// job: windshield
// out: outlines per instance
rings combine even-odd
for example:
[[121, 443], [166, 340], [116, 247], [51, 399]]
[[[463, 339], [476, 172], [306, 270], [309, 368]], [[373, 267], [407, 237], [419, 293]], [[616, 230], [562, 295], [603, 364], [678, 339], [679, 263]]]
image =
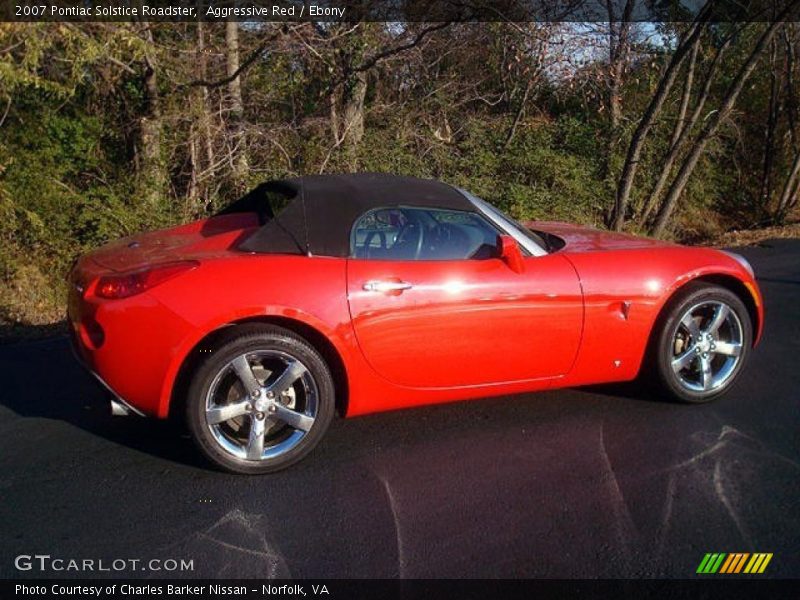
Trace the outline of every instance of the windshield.
[[483, 200], [464, 190], [460, 190], [476, 207], [496, 224], [501, 227], [514, 237], [529, 253], [535, 256], [539, 256], [547, 254], [548, 243], [540, 236], [504, 213], [495, 207]]

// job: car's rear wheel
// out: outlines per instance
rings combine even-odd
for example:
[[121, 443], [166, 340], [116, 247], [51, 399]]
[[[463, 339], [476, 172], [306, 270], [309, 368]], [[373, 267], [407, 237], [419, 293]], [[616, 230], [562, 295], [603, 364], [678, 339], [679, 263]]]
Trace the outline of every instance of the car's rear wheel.
[[661, 327], [656, 349], [657, 374], [664, 390], [672, 397], [685, 402], [698, 403], [708, 402], [729, 390], [747, 362], [752, 342], [752, 324], [747, 308], [738, 296], [726, 288], [701, 282], [690, 284], [672, 301]]
[[251, 474], [271, 473], [287, 467], [303, 458], [316, 446], [328, 428], [334, 412], [334, 386], [330, 370], [321, 356], [307, 341], [288, 330], [274, 326], [256, 324], [241, 326], [230, 339], [214, 351], [198, 368], [189, 387], [186, 405], [188, 426], [196, 443], [204, 455], [217, 466], [232, 472]]

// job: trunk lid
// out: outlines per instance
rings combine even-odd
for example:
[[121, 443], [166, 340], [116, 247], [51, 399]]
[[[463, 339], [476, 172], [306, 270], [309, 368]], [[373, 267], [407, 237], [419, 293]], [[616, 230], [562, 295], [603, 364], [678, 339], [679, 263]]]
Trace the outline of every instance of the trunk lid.
[[130, 271], [153, 265], [181, 260], [206, 258], [231, 252], [258, 227], [258, 219], [256, 213], [237, 213], [214, 217], [171, 228], [138, 234], [111, 242], [88, 254], [85, 258], [105, 269], [116, 272]]

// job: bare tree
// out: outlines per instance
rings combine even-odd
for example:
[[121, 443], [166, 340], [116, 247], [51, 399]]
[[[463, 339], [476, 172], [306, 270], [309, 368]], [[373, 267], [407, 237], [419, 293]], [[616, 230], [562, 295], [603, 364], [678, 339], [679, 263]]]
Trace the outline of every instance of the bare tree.
[[617, 3], [613, 0], [606, 0], [607, 10], [609, 19], [608, 28], [609, 50], [608, 77], [609, 116], [612, 136], [619, 126], [622, 114], [622, 93], [625, 71], [629, 60], [631, 27], [631, 17], [635, 4], [635, 0], [626, 0], [621, 18], [617, 18], [614, 8]]
[[778, 52], [777, 40], [773, 38], [770, 43], [770, 49], [768, 61], [769, 67], [770, 91], [765, 122], [764, 145], [764, 152], [760, 192], [759, 199], [763, 209], [768, 209], [772, 195], [773, 175], [776, 154], [775, 139], [776, 131], [778, 124], [780, 105], [779, 90], [780, 92], [779, 71], [777, 64]]
[[709, 0], [691, 25], [678, 45], [665, 71], [660, 80], [656, 90], [632, 137], [618, 185], [614, 208], [611, 221], [612, 227], [618, 231], [623, 229], [632, 188], [642, 150], [647, 136], [669, 93], [679, 72], [679, 68], [684, 58], [693, 45], [703, 29], [703, 24], [707, 17], [713, 0]]
[[230, 107], [229, 116], [231, 123], [230, 127], [232, 132], [230, 154], [231, 165], [237, 188], [243, 188], [248, 175], [248, 161], [246, 139], [243, 120], [244, 114], [241, 86], [241, 71], [239, 51], [239, 25], [237, 21], [230, 20], [225, 23], [226, 71], [228, 79], [228, 92]]
[[429, 35], [450, 26], [449, 21], [423, 27], [414, 34], [413, 29], [408, 28], [398, 34], [389, 35], [390, 39], [410, 39], [397, 44], [387, 42], [386, 46], [370, 55], [365, 52], [376, 45], [373, 39], [378, 33], [373, 24], [357, 23], [344, 23], [334, 28], [316, 29], [318, 45], [327, 45], [333, 52], [333, 59], [325, 55], [331, 52], [321, 52], [310, 42], [302, 38], [304, 44], [316, 56], [323, 61], [328, 69], [334, 73], [326, 90], [328, 97], [330, 124], [333, 142], [326, 158], [322, 163], [320, 171], [324, 170], [333, 152], [341, 146], [351, 151], [360, 143], [364, 130], [365, 101], [368, 89], [369, 75], [377, 65], [416, 47]]
[[789, 172], [785, 179], [772, 216], [773, 223], [782, 224], [791, 210], [798, 204], [798, 182], [800, 178], [800, 146], [797, 133], [797, 113], [798, 109], [794, 84], [794, 71], [796, 63], [796, 55], [795, 48], [797, 32], [795, 23], [788, 23], [784, 28], [785, 61], [785, 75], [784, 80], [786, 103], [786, 112], [788, 124], [789, 144], [793, 157]]
[[770, 23], [759, 38], [749, 56], [728, 88], [720, 108], [712, 115], [695, 140], [691, 150], [685, 159], [672, 184], [658, 213], [651, 233], [660, 236], [664, 231], [677, 202], [681, 195], [695, 167], [707, 144], [716, 132], [721, 124], [730, 114], [740, 93], [755, 67], [763, 50], [783, 24], [781, 20], [785, 17], [792, 3], [779, 16], [777, 20]]
[[[360, 143], [364, 132], [364, 104], [367, 92], [367, 69], [359, 70], [358, 66], [363, 61], [363, 52], [368, 43], [368, 36], [372, 27], [364, 23], [360, 23], [350, 29], [335, 45], [335, 62], [339, 73], [337, 85], [332, 86], [329, 97], [330, 113], [330, 124], [335, 146], [343, 145], [353, 147]], [[350, 27], [347, 23], [342, 27]]]
[[711, 91], [711, 87], [725, 51], [738, 32], [738, 30], [728, 35], [717, 50], [708, 68], [704, 71], [702, 87], [697, 95], [692, 113], [686, 121], [685, 116], [685, 107], [691, 93], [691, 84], [694, 78], [691, 72], [687, 75], [687, 84], [684, 90], [679, 116], [674, 128], [669, 148], [667, 153], [661, 162], [661, 168], [655, 185], [644, 203], [639, 220], [641, 226], [645, 225], [653, 212], [658, 206], [663, 191], [668, 181], [677, 158], [685, 149], [686, 142], [690, 139], [690, 135], [700, 118]]
[[675, 146], [686, 124], [686, 118], [692, 90], [698, 53], [700, 46], [701, 36], [697, 36], [691, 49], [691, 53], [687, 69], [679, 110], [669, 145], [670, 149]]
[[786, 178], [777, 205], [773, 218], [774, 222], [780, 224], [784, 222], [788, 213], [797, 205], [798, 199], [798, 177], [800, 177], [800, 152], [796, 151], [794, 157], [789, 175]]
[[143, 113], [139, 120], [136, 162], [140, 176], [140, 194], [148, 204], [155, 205], [163, 196], [167, 182], [167, 175], [162, 155], [162, 141], [163, 127], [158, 85], [158, 67], [154, 55], [154, 38], [150, 23], [144, 23], [143, 35], [146, 42], [141, 75], [145, 101]]
[[511, 105], [517, 104], [513, 120], [505, 139], [504, 148], [508, 148], [514, 137], [518, 127], [535, 95], [534, 91], [541, 82], [550, 46], [552, 24], [532, 24], [516, 25], [512, 33], [516, 41], [511, 43], [510, 52], [504, 52], [504, 60], [501, 69], [507, 102]]

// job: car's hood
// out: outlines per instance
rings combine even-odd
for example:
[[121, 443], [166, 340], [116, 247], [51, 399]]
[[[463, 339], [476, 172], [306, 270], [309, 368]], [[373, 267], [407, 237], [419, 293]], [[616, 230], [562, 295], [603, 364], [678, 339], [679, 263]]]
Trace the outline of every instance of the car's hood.
[[602, 230], [590, 227], [561, 222], [547, 221], [532, 221], [524, 224], [531, 229], [543, 231], [564, 239], [566, 251], [575, 252], [582, 252], [667, 247], [673, 247], [677, 245], [670, 242], [621, 233]]

